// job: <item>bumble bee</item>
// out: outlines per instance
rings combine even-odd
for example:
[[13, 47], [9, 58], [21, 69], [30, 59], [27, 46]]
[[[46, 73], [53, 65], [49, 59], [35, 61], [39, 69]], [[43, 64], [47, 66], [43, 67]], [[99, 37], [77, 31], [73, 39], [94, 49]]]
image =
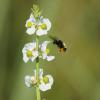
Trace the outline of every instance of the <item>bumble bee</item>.
[[58, 39], [55, 37], [49, 36], [53, 41], [53, 43], [55, 46], [56, 44], [59, 50], [59, 52], [66, 52], [67, 48], [65, 45], [65, 44], [62, 40]]

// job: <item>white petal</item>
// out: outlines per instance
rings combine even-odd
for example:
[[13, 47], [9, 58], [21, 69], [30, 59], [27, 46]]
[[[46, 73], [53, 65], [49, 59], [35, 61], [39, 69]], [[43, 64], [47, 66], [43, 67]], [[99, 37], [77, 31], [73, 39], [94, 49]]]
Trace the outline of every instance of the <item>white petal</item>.
[[24, 49], [23, 47], [22, 52], [23, 54], [26, 53], [26, 49], [24, 45]]
[[23, 56], [23, 60], [26, 64], [27, 63], [29, 59], [26, 55], [25, 53]]
[[42, 46], [41, 49], [42, 52], [46, 52], [46, 46]]
[[51, 61], [55, 59], [55, 56], [47, 56], [47, 61]]
[[54, 80], [53, 81], [53, 77], [50, 75], [46, 75], [47, 78], [48, 76], [49, 82], [48, 84], [52, 85]]
[[30, 58], [33, 63], [36, 57], [31, 57], [33, 58]]
[[33, 51], [33, 53], [32, 51], [33, 55], [35, 58], [38, 57], [38, 51]]
[[42, 46], [46, 46], [51, 42], [49, 41], [44, 41], [42, 44]]
[[36, 22], [36, 20], [33, 14], [31, 12], [30, 16], [30, 20], [31, 18], [33, 22]]
[[40, 16], [40, 20], [44, 19], [43, 18], [43, 16]]
[[43, 23], [45, 23], [47, 27], [47, 30], [48, 32], [51, 28], [51, 23], [49, 19], [45, 18], [43, 19]]
[[30, 50], [36, 49], [36, 42], [32, 41], [34, 42], [28, 44], [28, 48], [32, 49]]
[[45, 59], [47, 58], [47, 54], [45, 53], [42, 54], [44, 60]]
[[49, 41], [44, 41], [42, 44], [41, 48], [42, 52], [46, 52], [46, 49], [47, 45], [51, 42]]
[[38, 29], [36, 32], [37, 35], [39, 36], [46, 35], [47, 34], [47, 30]]
[[[39, 70], [39, 79], [42, 79], [43, 77], [43, 69], [41, 67]], [[34, 75], [36, 78], [36, 68], [34, 71]]]
[[38, 51], [33, 51], [32, 53], [33, 57], [31, 58], [32, 62], [38, 57]]
[[26, 55], [26, 48], [25, 46], [22, 50], [23, 56], [23, 60], [26, 64], [27, 63], [29, 59]]
[[42, 91], [46, 91], [50, 89], [51, 89], [51, 85], [49, 84], [42, 83], [39, 85], [39, 89]]
[[26, 33], [30, 35], [34, 34], [36, 29], [35, 28], [33, 25], [31, 28], [27, 28], [27, 29]]
[[31, 60], [33, 63], [34, 61], [38, 56], [38, 51], [32, 51], [33, 58], [32, 56]]
[[27, 75], [26, 77], [25, 75], [25, 84], [27, 87], [31, 87], [31, 77]]
[[43, 69], [41, 67], [39, 70], [39, 78], [42, 79], [43, 77]]
[[35, 49], [36, 49], [36, 42], [31, 42], [33, 43], [29, 43], [25, 44], [25, 45], [22, 52], [26, 53], [28, 49], [29, 50], [31, 51]]
[[38, 56], [38, 51], [32, 51], [32, 53], [33, 57], [31, 57], [31, 61], [34, 62], [34, 61]]

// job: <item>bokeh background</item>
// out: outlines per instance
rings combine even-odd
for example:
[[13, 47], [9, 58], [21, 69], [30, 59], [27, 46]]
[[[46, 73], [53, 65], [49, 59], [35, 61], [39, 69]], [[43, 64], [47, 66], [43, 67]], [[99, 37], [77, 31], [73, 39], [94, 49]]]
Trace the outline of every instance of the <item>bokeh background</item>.
[[[42, 100], [49, 100], [100, 100], [100, 0], [34, 0], [0, 0], [0, 100], [36, 100], [34, 88], [27, 88], [24, 83], [24, 76], [27, 74], [32, 74], [32, 70], [35, 65], [30, 62], [26, 64], [23, 62], [22, 57], [22, 51], [21, 51], [25, 43], [32, 41], [33, 37], [26, 34], [25, 22], [29, 16], [31, 11], [30, 8], [32, 7], [33, 3], [37, 3], [40, 7], [43, 12], [43, 16], [47, 17], [51, 20], [52, 24], [52, 28], [49, 34], [56, 36], [61, 39], [65, 42], [69, 50], [65, 53], [58, 53], [58, 49], [54, 46], [50, 46], [51, 50], [51, 54], [55, 55], [56, 57], [55, 61], [49, 62], [46, 61], [42, 62], [41, 60], [40, 64], [44, 69], [44, 73], [47, 74], [51, 74], [54, 78], [54, 84], [51, 90], [46, 92], [41, 92]], [[47, 40], [49, 39], [46, 37], [41, 37], [42, 39], [41, 41], [46, 39]]]

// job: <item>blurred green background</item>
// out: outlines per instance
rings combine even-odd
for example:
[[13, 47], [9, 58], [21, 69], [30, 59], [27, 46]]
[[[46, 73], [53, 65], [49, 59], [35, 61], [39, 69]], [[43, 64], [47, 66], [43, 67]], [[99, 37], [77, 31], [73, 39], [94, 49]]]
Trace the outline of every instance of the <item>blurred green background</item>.
[[[25, 26], [25, 22], [29, 16], [31, 11], [30, 8], [32, 7], [33, 3], [37, 3], [43, 11], [43, 16], [47, 17], [51, 20], [52, 24], [52, 28], [49, 34], [56, 36], [63, 40], [67, 45], [68, 49], [67, 53], [63, 53], [63, 54], [58, 53], [57, 48], [53, 46], [51, 46], [51, 54], [55, 55], [56, 57], [55, 61], [50, 62], [44, 61], [45, 62], [40, 61], [41, 65], [44, 69], [44, 73], [47, 74], [51, 74], [54, 78], [54, 84], [51, 90], [46, 92], [41, 92], [42, 99], [49, 100], [100, 100], [100, 0], [36, 0], [0, 0], [0, 100], [36, 100], [35, 94], [35, 90], [33, 88], [31, 89], [26, 87], [24, 83], [24, 76], [27, 74], [32, 74], [32, 69], [34, 65], [30, 62], [26, 64], [23, 62], [22, 57], [22, 51], [21, 51], [25, 43], [32, 41], [33, 37], [29, 36], [25, 33], [26, 29]], [[45, 38], [40, 37], [44, 40]]]

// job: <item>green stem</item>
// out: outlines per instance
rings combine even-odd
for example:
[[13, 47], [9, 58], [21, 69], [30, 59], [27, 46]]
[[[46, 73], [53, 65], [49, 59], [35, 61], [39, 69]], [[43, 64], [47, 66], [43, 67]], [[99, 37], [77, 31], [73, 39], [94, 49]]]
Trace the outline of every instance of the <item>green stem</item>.
[[[36, 77], [38, 84], [37, 82], [36, 92], [37, 96], [37, 100], [41, 100], [40, 92], [39, 87], [39, 57], [37, 57], [36, 62]], [[37, 36], [36, 37], [36, 47], [37, 51], [39, 47], [39, 40]]]

